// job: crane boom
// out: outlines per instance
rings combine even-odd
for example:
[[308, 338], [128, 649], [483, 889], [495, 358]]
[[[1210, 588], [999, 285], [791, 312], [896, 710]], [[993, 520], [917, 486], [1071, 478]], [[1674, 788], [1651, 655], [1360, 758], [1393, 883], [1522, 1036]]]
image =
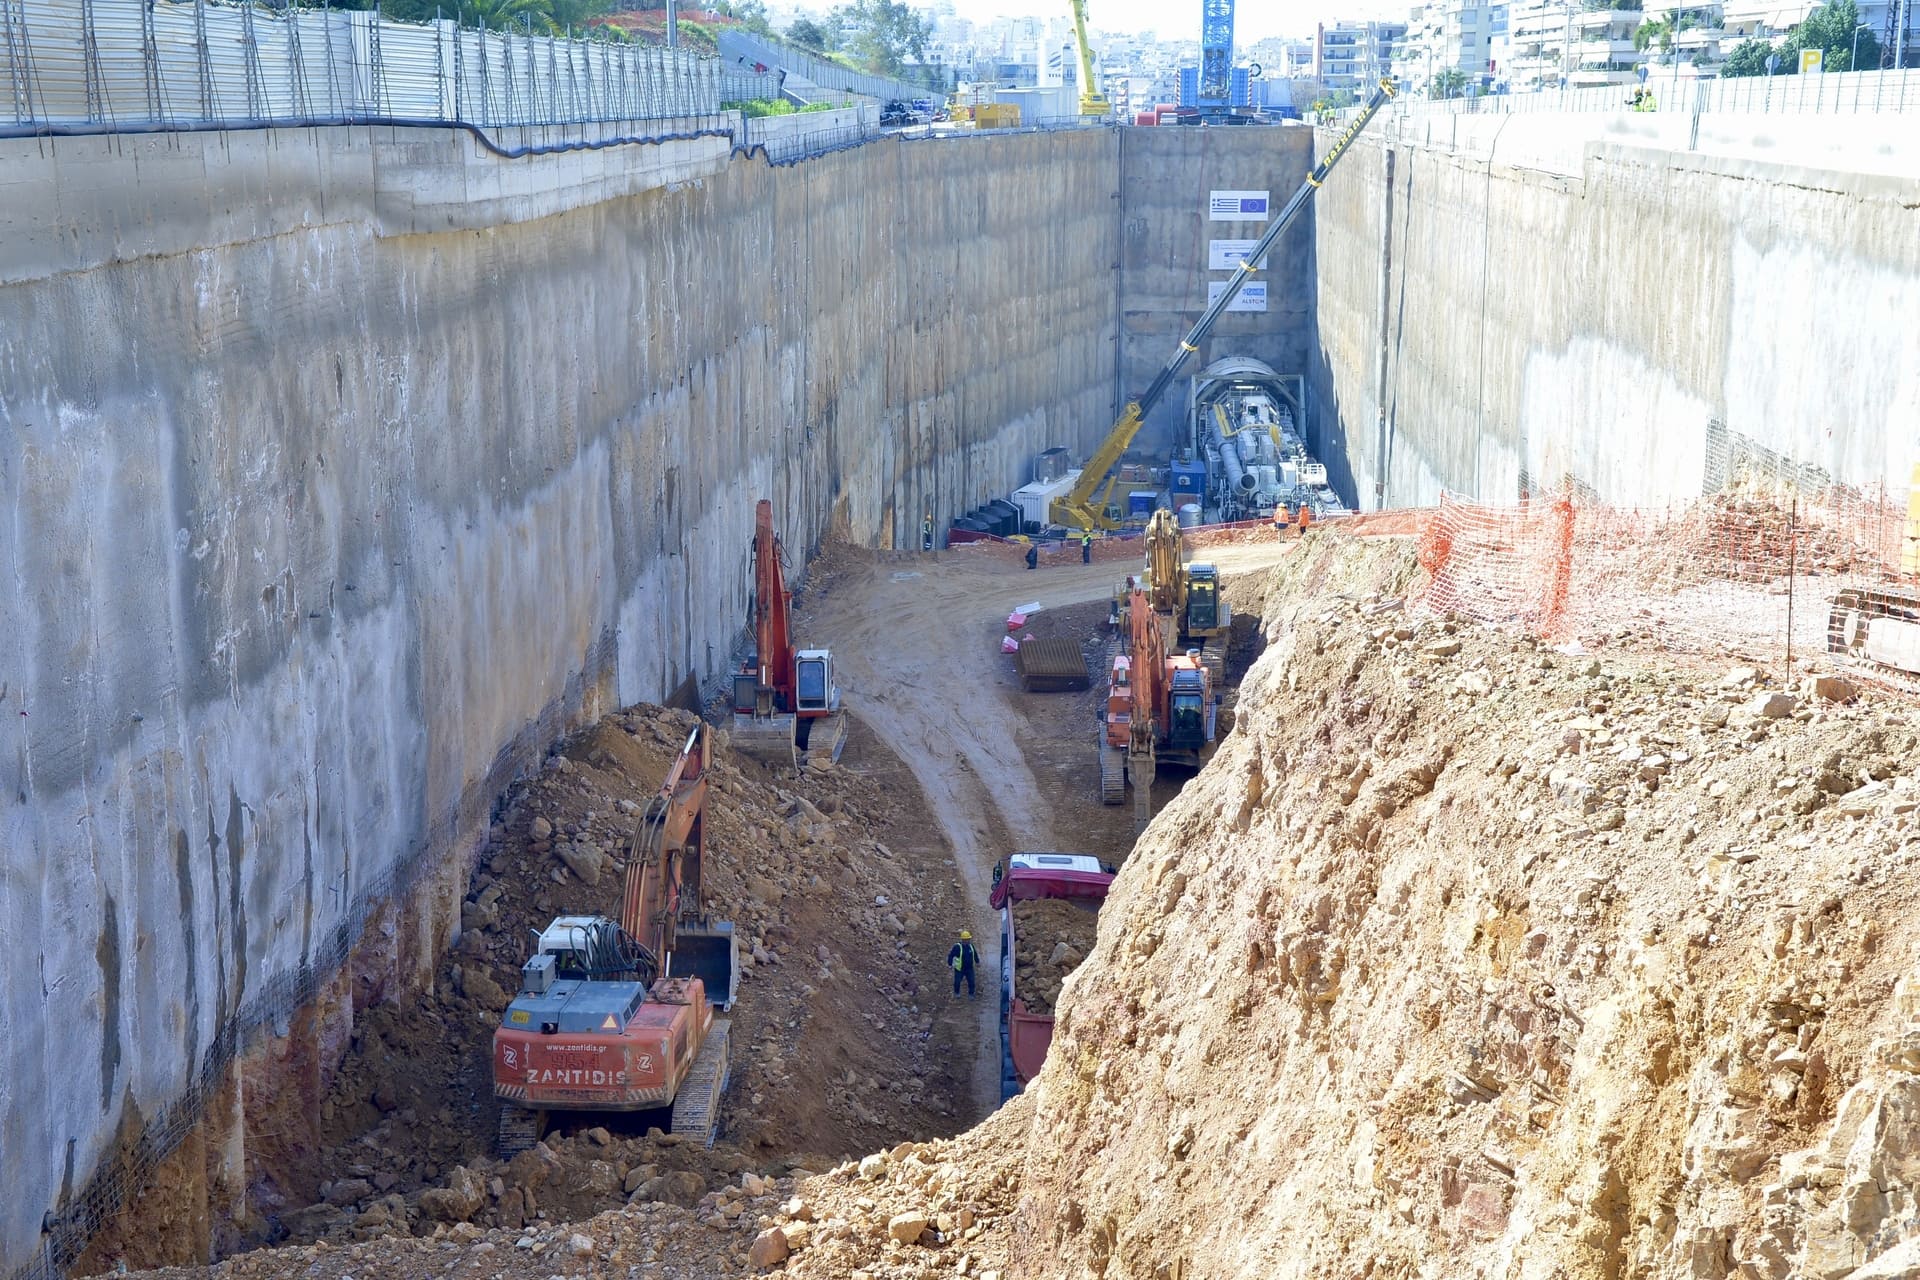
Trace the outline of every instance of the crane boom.
[[1085, 0], [1069, 0], [1073, 15], [1081, 82], [1079, 88], [1079, 107], [1081, 117], [1107, 117], [1111, 111], [1110, 104], [1094, 79], [1093, 61], [1087, 28]]
[[1391, 77], [1383, 77], [1360, 113], [1317, 164], [1230, 277], [1219, 297], [1209, 305], [1142, 396], [1128, 404], [1107, 436], [1091, 456], [1074, 487], [1053, 503], [1054, 522], [1076, 527], [1112, 529], [1118, 524], [1106, 515], [1106, 498], [1113, 486], [1112, 471], [1134, 439], [1146, 418], [1233, 300], [1251, 274], [1324, 181], [1355, 138], [1385, 104], [1397, 94], [1397, 86]]

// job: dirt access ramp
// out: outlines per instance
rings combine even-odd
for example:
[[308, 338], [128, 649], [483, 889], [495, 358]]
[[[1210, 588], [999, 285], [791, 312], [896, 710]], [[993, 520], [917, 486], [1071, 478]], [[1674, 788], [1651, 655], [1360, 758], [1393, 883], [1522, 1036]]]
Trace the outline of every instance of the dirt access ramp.
[[[911, 771], [925, 796], [933, 821], [952, 848], [965, 899], [965, 914], [952, 925], [970, 928], [977, 939], [995, 937], [996, 926], [987, 902], [992, 864], [1012, 850], [1077, 848], [1083, 835], [1069, 804], [1063, 822], [1054, 787], [1042, 784], [1028, 756], [1029, 714], [1052, 726], [1053, 709], [1027, 710], [1009, 659], [999, 651], [1007, 615], [1036, 598], [1049, 611], [1107, 600], [1139, 562], [1130, 557], [1082, 566], [1076, 557], [1029, 572], [1020, 560], [963, 550], [887, 556], [834, 544], [809, 567], [806, 589], [797, 604], [798, 630], [810, 645], [831, 646], [844, 698]], [[997, 1009], [984, 998], [959, 1015], [973, 1019], [974, 1060], [973, 1101], [981, 1115], [998, 1105]], [[1265, 574], [1294, 544], [1276, 541], [1210, 551], [1224, 578]]]

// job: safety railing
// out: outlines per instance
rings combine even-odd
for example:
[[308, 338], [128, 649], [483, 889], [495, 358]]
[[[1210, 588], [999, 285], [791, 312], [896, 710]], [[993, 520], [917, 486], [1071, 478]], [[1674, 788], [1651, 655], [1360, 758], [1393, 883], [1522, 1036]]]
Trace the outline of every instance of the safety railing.
[[[1920, 111], [1920, 68], [1862, 72], [1713, 78], [1681, 78], [1653, 75], [1646, 85], [1653, 99], [1637, 108], [1658, 113], [1896, 113]], [[1429, 115], [1595, 112], [1619, 113], [1635, 108], [1630, 100], [1641, 85], [1637, 83], [1484, 95], [1449, 99], [1425, 99], [1403, 96], [1392, 109], [1396, 114], [1413, 118]]]
[[783, 40], [728, 28], [718, 33], [717, 40], [722, 63], [732, 67], [747, 68], [757, 65], [781, 69], [821, 87], [885, 101], [939, 96], [930, 88], [895, 79], [858, 72], [807, 52]]
[[222, 128], [371, 121], [457, 123], [484, 129], [658, 121], [715, 115], [724, 101], [777, 96], [780, 77], [725, 68], [718, 60], [619, 42], [481, 29], [450, 19], [421, 24], [392, 22], [371, 11], [296, 9], [159, 0], [0, 0], [0, 132], [16, 134]]

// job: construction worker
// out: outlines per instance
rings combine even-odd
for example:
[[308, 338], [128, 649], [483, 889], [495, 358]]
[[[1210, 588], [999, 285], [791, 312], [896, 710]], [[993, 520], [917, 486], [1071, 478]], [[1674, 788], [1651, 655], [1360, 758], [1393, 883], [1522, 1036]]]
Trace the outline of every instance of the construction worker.
[[1038, 554], [1037, 542], [1030, 541], [1025, 556], [1026, 568], [1031, 571], [1037, 568]]
[[1301, 537], [1305, 536], [1313, 519], [1310, 505], [1304, 499], [1300, 506], [1296, 522]]
[[923, 518], [922, 535], [923, 551], [931, 552], [934, 548], [933, 520], [931, 511], [928, 511]]
[[1083, 528], [1081, 539], [1082, 564], [1090, 564], [1091, 556], [1091, 535], [1089, 530]]
[[1284, 538], [1290, 524], [1290, 512], [1284, 501], [1276, 503], [1273, 516], [1273, 524], [1277, 538]]
[[975, 973], [979, 960], [978, 954], [971, 940], [972, 936], [970, 931], [962, 929], [958, 940], [950, 949], [948, 963], [953, 972], [953, 997], [959, 997], [961, 982], [964, 977], [970, 999], [978, 998], [975, 989]]

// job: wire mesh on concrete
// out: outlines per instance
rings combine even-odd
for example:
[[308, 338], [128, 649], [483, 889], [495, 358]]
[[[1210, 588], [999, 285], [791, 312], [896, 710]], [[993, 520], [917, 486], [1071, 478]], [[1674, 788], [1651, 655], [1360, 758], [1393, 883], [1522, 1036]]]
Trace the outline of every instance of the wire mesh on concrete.
[[630, 44], [478, 29], [450, 19], [415, 25], [387, 21], [377, 11], [277, 10], [253, 6], [111, 0], [0, 0], [0, 131], [19, 133], [239, 127], [376, 120], [430, 124], [460, 123], [482, 128], [640, 122], [714, 115], [723, 102], [778, 94], [778, 75], [727, 71], [718, 60]]

